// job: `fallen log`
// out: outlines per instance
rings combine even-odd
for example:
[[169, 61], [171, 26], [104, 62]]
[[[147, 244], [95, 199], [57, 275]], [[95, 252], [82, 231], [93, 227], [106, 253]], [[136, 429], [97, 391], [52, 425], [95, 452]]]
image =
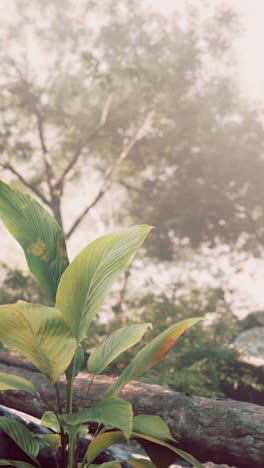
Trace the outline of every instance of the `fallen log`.
[[[173, 435], [179, 442], [179, 447], [193, 454], [202, 462], [210, 460], [216, 463], [225, 463], [241, 468], [263, 468], [264, 450], [264, 407], [248, 403], [239, 402], [227, 399], [209, 399], [171, 391], [160, 386], [134, 381], [127, 384], [119, 395], [133, 404], [135, 414], [157, 414], [168, 424]], [[34, 384], [41, 395], [41, 399], [34, 398], [29, 394], [13, 390], [0, 392], [0, 404], [23, 411], [39, 418], [47, 410], [57, 410], [55, 393], [47, 378], [41, 374], [25, 359], [12, 356], [4, 352], [0, 352], [0, 372], [6, 372], [26, 378]], [[74, 411], [81, 410], [90, 406], [100, 399], [115, 377], [97, 376], [93, 382], [88, 397], [86, 395], [91, 378], [90, 374], [81, 372], [75, 380], [75, 396]], [[59, 378], [59, 387], [62, 399], [65, 400], [66, 389], [64, 376]]]

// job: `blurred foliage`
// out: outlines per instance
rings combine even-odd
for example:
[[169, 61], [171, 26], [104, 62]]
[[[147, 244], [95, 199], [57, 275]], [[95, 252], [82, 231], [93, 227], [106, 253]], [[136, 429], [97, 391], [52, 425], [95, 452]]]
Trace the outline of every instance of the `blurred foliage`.
[[7, 304], [14, 303], [20, 300], [40, 304], [44, 304], [48, 306], [52, 306], [52, 302], [42, 289], [38, 282], [32, 277], [18, 269], [12, 271], [6, 264], [2, 263], [0, 266], [1, 281], [0, 288], [0, 304]]
[[[122, 210], [110, 214], [114, 223], [129, 225], [132, 221], [145, 222], [157, 227], [147, 245], [149, 254], [165, 259], [173, 259], [177, 239], [187, 239], [193, 247], [205, 241], [212, 244], [222, 240], [253, 251], [264, 242], [263, 214], [263, 122], [262, 109], [240, 96], [234, 57], [230, 46], [239, 33], [239, 21], [232, 9], [224, 4], [212, 7], [210, 15], [201, 15], [198, 2], [186, 2], [185, 8], [166, 18], [146, 7], [142, 0], [108, 0], [103, 2], [63, 0], [13, 0], [16, 8], [11, 24], [4, 20], [0, 32], [2, 47], [0, 52], [1, 84], [0, 111], [0, 146], [4, 161], [3, 166], [8, 176], [17, 177], [16, 172], [22, 167], [25, 180], [33, 183], [33, 187], [46, 197], [54, 214], [58, 214], [64, 187], [58, 183], [56, 203], [50, 196], [47, 173], [43, 159], [43, 143], [49, 155], [55, 177], [59, 177], [69, 162], [80, 152], [81, 156], [66, 179], [73, 177], [77, 180], [83, 168], [93, 173], [101, 173], [103, 179], [115, 165], [118, 158], [149, 112], [154, 111], [145, 136], [132, 149], [126, 159], [115, 167], [113, 181], [105, 183], [113, 199], [122, 201]], [[112, 99], [105, 125], [97, 129], [110, 95]], [[76, 214], [74, 207], [68, 218], [74, 218]], [[202, 8], [206, 8], [206, 2], [200, 1]]]
[[[142, 377], [142, 381], [154, 384], [159, 384], [174, 390], [207, 397], [231, 397], [245, 401], [259, 402], [263, 397], [264, 383], [252, 370], [237, 362], [238, 353], [229, 345], [243, 328], [242, 324], [232, 313], [230, 306], [225, 299], [224, 290], [217, 288], [197, 289], [194, 285], [178, 284], [173, 285], [172, 290], [158, 295], [150, 294], [133, 297], [122, 306], [118, 305], [114, 306], [115, 319], [106, 325], [107, 331], [102, 326], [99, 335], [93, 335], [93, 340], [85, 344], [87, 352], [104, 340], [107, 334], [118, 326], [125, 326], [132, 323], [145, 322], [152, 322], [155, 332], [150, 331], [143, 341], [145, 343], [172, 324], [180, 320], [193, 316], [205, 316], [208, 320], [189, 330], [175, 345], [162, 363], [156, 366]], [[120, 374], [133, 356], [133, 350], [127, 352], [106, 369], [107, 375]]]

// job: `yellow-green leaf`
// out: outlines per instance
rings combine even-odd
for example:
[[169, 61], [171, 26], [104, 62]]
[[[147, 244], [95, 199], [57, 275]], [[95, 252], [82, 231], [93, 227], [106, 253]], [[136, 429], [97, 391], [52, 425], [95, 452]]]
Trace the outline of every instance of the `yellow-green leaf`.
[[121, 431], [114, 431], [112, 432], [107, 432], [97, 435], [90, 443], [87, 450], [86, 454], [87, 458], [87, 462], [90, 463], [102, 452], [109, 447], [115, 444], [117, 444], [123, 441], [125, 441], [125, 437]]
[[0, 390], [20, 390], [28, 392], [35, 396], [39, 397], [39, 393], [37, 391], [35, 387], [31, 382], [24, 378], [14, 375], [1, 372], [0, 373]]
[[108, 294], [116, 278], [129, 264], [151, 229], [148, 225], [134, 226], [134, 227], [100, 237], [90, 244], [80, 253], [76, 257], [63, 274], [59, 284], [56, 299], [56, 307], [61, 310], [67, 321], [78, 343], [85, 337], [88, 327], [95, 316], [100, 309]]
[[35, 439], [33, 435], [27, 428], [25, 425], [13, 419], [2, 416], [0, 416], [0, 427], [33, 461], [36, 461], [39, 451], [39, 444]]
[[132, 467], [135, 468], [156, 468], [156, 467], [153, 463], [148, 460], [144, 459], [129, 459], [127, 460], [123, 460], [127, 463]]
[[51, 298], [55, 300], [56, 293], [59, 281], [63, 272], [69, 263], [63, 232], [61, 228], [54, 218], [36, 201], [29, 195], [20, 191], [11, 188], [0, 180], [0, 216], [9, 231], [20, 244], [24, 251], [29, 268], [39, 281]]
[[118, 462], [119, 461], [109, 461], [111, 462], [107, 462], [100, 464], [95, 464], [89, 465], [89, 468], [122, 468], [122, 464], [121, 466], [122, 461]]
[[143, 414], [133, 417], [133, 432], [139, 432], [143, 434], [151, 436], [163, 440], [175, 440], [172, 436], [169, 428], [165, 422], [158, 416]]
[[68, 367], [76, 348], [76, 342], [72, 335], [70, 330], [60, 312], [56, 309], [40, 305], [25, 303], [17, 303], [8, 305], [0, 306], [0, 340], [4, 342], [10, 348], [32, 361], [34, 365], [54, 383], [62, 372]]
[[81, 344], [78, 344], [76, 352], [69, 366], [66, 370], [65, 373], [68, 381], [69, 381], [76, 376], [77, 376], [81, 369], [84, 359], [85, 353], [84, 355], [84, 350]]
[[65, 424], [69, 426], [73, 426], [85, 423], [92, 422], [102, 423], [106, 426], [121, 429], [123, 432], [126, 438], [129, 438], [132, 430], [133, 413], [131, 404], [128, 402], [116, 397], [108, 397], [104, 398], [91, 408], [77, 413], [72, 413], [60, 415], [58, 417], [62, 425]]
[[[103, 451], [109, 447], [115, 444], [125, 441], [122, 431], [114, 431], [112, 432], [107, 432], [97, 435], [91, 442], [88, 447], [86, 455], [88, 463], [90, 463]], [[152, 443], [157, 446], [157, 453], [161, 454], [160, 453], [160, 446], [170, 450], [170, 451], [178, 454], [182, 458], [186, 460], [190, 463], [197, 468], [203, 468], [199, 461], [197, 460], [191, 455], [184, 451], [179, 449], [164, 441], [154, 437], [133, 431], [130, 438], [138, 440], [139, 442], [144, 440]]]
[[43, 415], [41, 419], [41, 425], [45, 426], [46, 427], [54, 429], [56, 432], [60, 432], [60, 425], [56, 414], [52, 411], [46, 411]]
[[36, 465], [33, 465], [29, 463], [23, 461], [13, 460], [0, 460], [0, 466], [9, 466], [19, 468], [36, 468]]
[[[182, 450], [177, 448], [166, 442], [151, 436], [145, 435], [139, 433], [133, 432], [131, 436], [131, 438], [139, 439], [140, 444], [140, 439], [148, 441], [166, 448], [174, 452], [182, 458], [189, 462], [191, 464], [196, 468], [203, 468], [203, 467], [200, 462], [193, 457], [193, 456], [186, 452]], [[152, 460], [156, 465], [159, 468], [159, 466], [160, 451], [157, 450], [158, 458], [157, 460]], [[151, 453], [149, 453], [144, 445], [142, 444], [143, 447], [147, 452], [151, 459]], [[161, 464], [160, 466], [164, 466], [161, 459]]]
[[170, 327], [154, 339], [140, 351], [122, 373], [120, 376], [108, 390], [105, 395], [117, 395], [125, 384], [130, 380], [145, 372], [162, 360], [180, 336], [189, 328], [203, 318], [199, 317], [197, 318], [192, 318], [184, 320]]
[[89, 358], [87, 363], [88, 371], [94, 374], [100, 374], [107, 366], [110, 363], [118, 356], [123, 352], [139, 342], [148, 327], [152, 327], [150, 323], [146, 323], [144, 324], [134, 325], [126, 327], [119, 329], [114, 332], [106, 339], [104, 343], [92, 352]]
[[53, 455], [57, 455], [56, 454], [58, 450], [61, 445], [61, 438], [59, 434], [37, 434], [34, 436], [43, 440], [45, 444], [49, 446], [51, 450]]

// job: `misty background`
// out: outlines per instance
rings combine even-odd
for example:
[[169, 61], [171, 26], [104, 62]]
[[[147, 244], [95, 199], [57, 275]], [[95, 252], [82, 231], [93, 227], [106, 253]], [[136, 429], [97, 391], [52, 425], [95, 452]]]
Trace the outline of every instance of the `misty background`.
[[[87, 354], [114, 327], [144, 321], [153, 321], [154, 335], [179, 319], [197, 315], [207, 316], [207, 325], [190, 331], [163, 365], [152, 370], [145, 379], [167, 385], [172, 388], [209, 396], [224, 395], [259, 402], [263, 395], [263, 384], [254, 373], [236, 366], [230, 345], [240, 333], [258, 323], [254, 313], [251, 323], [247, 316], [264, 308], [263, 280], [264, 212], [263, 94], [264, 66], [260, 52], [262, 33], [260, 19], [263, 9], [258, 2], [206, 1], [199, 0], [162, 2], [107, 0], [103, 2], [64, 0], [1, 0], [0, 57], [0, 157], [1, 179], [16, 188], [28, 192], [53, 214], [64, 230], [71, 259], [92, 240], [100, 235], [134, 224], [148, 223], [155, 227], [132, 266], [119, 282], [96, 323], [93, 336], [86, 343]], [[0, 228], [2, 255], [0, 296], [2, 304], [19, 299], [48, 303], [48, 299], [28, 274], [22, 251], [1, 223]], [[111, 373], [119, 373], [129, 359], [129, 355], [111, 368]]]

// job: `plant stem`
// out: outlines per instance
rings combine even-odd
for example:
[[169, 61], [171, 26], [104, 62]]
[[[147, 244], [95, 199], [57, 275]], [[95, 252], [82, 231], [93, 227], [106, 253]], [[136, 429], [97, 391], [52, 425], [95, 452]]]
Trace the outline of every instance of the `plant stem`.
[[76, 364], [77, 355], [77, 351], [76, 350], [73, 360], [72, 372], [67, 384], [68, 389], [67, 394], [67, 411], [68, 413], [72, 413], [73, 397], [73, 383], [74, 375]]
[[[99, 433], [103, 432], [104, 428], [101, 429], [103, 430], [100, 430], [101, 422], [97, 427], [96, 431], [92, 438], [91, 442], [93, 441], [98, 434]], [[87, 463], [87, 451], [82, 461], [81, 468], [84, 468], [85, 466], [89, 467], [90, 463]]]
[[[73, 400], [73, 383], [76, 364], [77, 356], [77, 349], [76, 351], [73, 358], [73, 360], [72, 371], [67, 383], [67, 411], [68, 413], [72, 413]], [[69, 437], [69, 457], [68, 464], [69, 468], [74, 468], [75, 462], [76, 434], [70, 434]]]
[[59, 383], [55, 382], [54, 387], [56, 396], [58, 411], [59, 414], [62, 414], [62, 410], [60, 394], [59, 391], [58, 384]]
[[68, 463], [69, 468], [74, 468], [75, 454], [75, 434], [72, 434], [72, 432], [69, 436], [69, 465]]
[[86, 399], [87, 398], [93, 382], [96, 376], [96, 374], [93, 374], [91, 380], [90, 380], [86, 395]]
[[[60, 425], [61, 442], [62, 454], [62, 466], [66, 468], [67, 466], [67, 437], [62, 426]], [[57, 382], [55, 382], [54, 387], [56, 396], [58, 411], [59, 414], [62, 414], [62, 410], [61, 401], [59, 390]], [[56, 462], [57, 464], [57, 459]]]
[[79, 447], [79, 443], [80, 437], [78, 433], [76, 439], [75, 452], [74, 467], [75, 468], [77, 468], [78, 464]]
[[[91, 380], [90, 380], [86, 395], [86, 399], [87, 398], [93, 382], [96, 376], [96, 374], [93, 374]], [[83, 459], [81, 464], [81, 468], [85, 468], [83, 467], [88, 466], [90, 465], [86, 465], [87, 461], [87, 456], [86, 453]], [[96, 433], [93, 438], [94, 438], [97, 433], [97, 430]], [[97, 429], [98, 431], [98, 428]]]

